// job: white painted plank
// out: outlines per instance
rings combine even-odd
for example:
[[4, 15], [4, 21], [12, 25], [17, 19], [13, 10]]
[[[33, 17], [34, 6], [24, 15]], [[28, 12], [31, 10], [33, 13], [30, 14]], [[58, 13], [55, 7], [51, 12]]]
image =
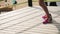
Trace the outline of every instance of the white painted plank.
[[[60, 30], [60, 29], [59, 25], [60, 26], [59, 22], [60, 24], [60, 19], [59, 12], [60, 10], [55, 7], [51, 8], [52, 7], [48, 7], [49, 10], [53, 17], [53, 23], [51, 24], [42, 24], [43, 21], [42, 16], [45, 14], [43, 10], [38, 7], [26, 7], [24, 8], [10, 12], [9, 12], [5, 14], [1, 14], [0, 17], [0, 34], [59, 34]], [[51, 9], [52, 9], [52, 10], [51, 11]], [[55, 9], [55, 10], [54, 11], [54, 9]], [[10, 16], [10, 14], [11, 14], [11, 15]], [[12, 14], [13, 14], [13, 15], [12, 16]], [[58, 17], [57, 18], [57, 16], [58, 16]]]

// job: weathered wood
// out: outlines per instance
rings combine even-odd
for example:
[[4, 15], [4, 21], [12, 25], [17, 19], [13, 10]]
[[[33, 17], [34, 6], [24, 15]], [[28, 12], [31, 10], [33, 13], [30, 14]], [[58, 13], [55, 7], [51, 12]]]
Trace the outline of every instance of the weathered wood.
[[27, 7], [20, 9], [6, 13], [2, 14], [0, 14], [0, 34], [56, 34], [60, 33], [60, 18], [59, 14], [60, 15], [59, 11], [60, 11], [58, 6], [58, 8], [56, 7], [48, 7], [49, 10], [53, 17], [53, 23], [49, 24], [42, 24], [42, 23], [44, 20], [42, 18], [43, 15], [45, 15], [44, 11], [40, 8], [38, 7]]

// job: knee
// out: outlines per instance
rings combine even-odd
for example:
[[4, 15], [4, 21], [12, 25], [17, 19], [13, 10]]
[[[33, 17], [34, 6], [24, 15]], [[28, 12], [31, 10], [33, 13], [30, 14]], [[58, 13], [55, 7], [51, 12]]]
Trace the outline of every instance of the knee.
[[45, 6], [47, 5], [43, 2], [40, 2], [39, 5], [41, 6]]
[[40, 6], [44, 6], [44, 4], [40, 3], [39, 4]]

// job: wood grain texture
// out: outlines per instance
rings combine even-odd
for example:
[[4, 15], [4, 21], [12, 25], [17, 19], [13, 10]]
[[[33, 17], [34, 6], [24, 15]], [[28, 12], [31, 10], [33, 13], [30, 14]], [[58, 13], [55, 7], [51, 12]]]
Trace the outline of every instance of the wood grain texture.
[[42, 8], [40, 6], [40, 9], [38, 5], [37, 7], [27, 7], [20, 9], [16, 10], [6, 13], [0, 15], [0, 34], [60, 34], [60, 15], [59, 17], [60, 13], [60, 8], [59, 10], [60, 7], [48, 7], [50, 13], [52, 14], [53, 18], [53, 23], [51, 24], [45, 24], [41, 23], [45, 20], [42, 19], [43, 14], [44, 16], [45, 14]]

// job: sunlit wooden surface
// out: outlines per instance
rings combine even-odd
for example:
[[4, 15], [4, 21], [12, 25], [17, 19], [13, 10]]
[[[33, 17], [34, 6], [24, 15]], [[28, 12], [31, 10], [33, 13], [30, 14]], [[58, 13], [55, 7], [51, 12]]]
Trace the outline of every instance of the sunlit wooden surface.
[[4, 13], [0, 14], [0, 34], [60, 34], [60, 7], [48, 7], [49, 11], [52, 15], [53, 19], [53, 23], [51, 24], [45, 24], [41, 23], [45, 20], [42, 19], [42, 16], [46, 15], [45, 14], [42, 8], [38, 6], [34, 7], [27, 7], [20, 9], [9, 12], [2, 14]]

